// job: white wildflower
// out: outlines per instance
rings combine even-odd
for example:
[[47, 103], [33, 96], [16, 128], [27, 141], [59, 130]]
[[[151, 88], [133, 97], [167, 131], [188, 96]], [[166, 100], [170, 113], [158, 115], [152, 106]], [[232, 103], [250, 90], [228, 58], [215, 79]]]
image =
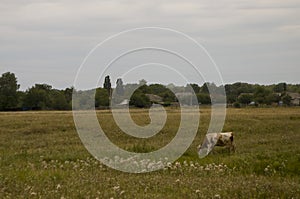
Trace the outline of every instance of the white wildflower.
[[267, 167], [263, 170], [266, 172], [268, 172], [268, 167]]
[[120, 195], [123, 195], [125, 192], [123, 189], [120, 193]]
[[114, 190], [116, 191], [120, 189], [120, 186], [114, 186], [113, 189]]
[[60, 189], [61, 187], [61, 185], [59, 183], [56, 188], [56, 189]]
[[183, 164], [186, 168], [188, 165], [187, 161], [184, 161]]
[[171, 168], [172, 167], [172, 163], [171, 162], [167, 162], [167, 167]]

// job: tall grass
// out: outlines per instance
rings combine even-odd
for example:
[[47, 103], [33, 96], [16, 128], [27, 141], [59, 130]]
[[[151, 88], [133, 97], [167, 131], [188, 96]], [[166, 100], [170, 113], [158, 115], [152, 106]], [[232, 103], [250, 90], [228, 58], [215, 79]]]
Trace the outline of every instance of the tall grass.
[[[198, 133], [192, 145], [177, 162], [170, 165], [163, 170], [144, 174], [130, 174], [116, 171], [103, 165], [92, 157], [83, 146], [76, 132], [71, 112], [59, 112], [55, 111], [41, 112], [0, 113], [0, 198], [160, 198], [300, 198], [300, 108], [260, 108], [228, 109], [224, 130], [234, 132], [237, 151], [232, 155], [222, 148], [216, 148], [210, 155], [203, 159], [198, 159], [196, 147], [203, 140], [210, 118], [210, 109], [204, 107], [201, 111], [201, 118]], [[126, 150], [137, 152], [149, 152], [160, 148], [171, 141], [178, 129], [180, 117], [180, 112], [176, 109], [169, 109], [167, 123], [160, 133], [149, 139], [137, 139], [124, 134], [114, 123], [112, 116], [109, 111], [99, 111], [98, 116], [100, 123], [110, 140]], [[150, 123], [147, 110], [136, 109], [131, 111], [132, 117], [140, 126]]]

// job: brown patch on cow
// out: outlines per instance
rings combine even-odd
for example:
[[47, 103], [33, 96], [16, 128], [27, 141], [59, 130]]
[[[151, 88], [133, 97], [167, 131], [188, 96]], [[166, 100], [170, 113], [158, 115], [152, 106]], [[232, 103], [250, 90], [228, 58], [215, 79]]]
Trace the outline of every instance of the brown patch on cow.
[[235, 152], [235, 147], [234, 142], [233, 144], [234, 138], [233, 133], [231, 133], [231, 137], [230, 135], [229, 140], [227, 136], [223, 135], [220, 133], [218, 136], [218, 140], [215, 146], [219, 146], [228, 148], [230, 152]]

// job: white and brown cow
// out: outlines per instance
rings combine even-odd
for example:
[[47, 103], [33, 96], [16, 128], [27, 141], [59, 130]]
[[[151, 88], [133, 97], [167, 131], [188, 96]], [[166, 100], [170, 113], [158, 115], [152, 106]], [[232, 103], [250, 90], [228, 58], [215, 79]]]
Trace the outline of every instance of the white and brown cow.
[[232, 132], [223, 132], [219, 133], [209, 133], [207, 134], [203, 143], [203, 144], [198, 146], [199, 152], [199, 156], [205, 156], [212, 150], [214, 146], [219, 146], [228, 148], [230, 152], [235, 152], [235, 150], [234, 137]]

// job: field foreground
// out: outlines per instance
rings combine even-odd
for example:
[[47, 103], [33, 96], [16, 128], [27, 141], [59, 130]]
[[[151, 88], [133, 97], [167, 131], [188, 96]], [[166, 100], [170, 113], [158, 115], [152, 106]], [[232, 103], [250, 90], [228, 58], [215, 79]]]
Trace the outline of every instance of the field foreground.
[[[202, 141], [210, 120], [210, 110], [206, 108], [200, 110], [201, 118], [198, 133], [192, 145], [177, 162], [171, 164], [163, 170], [142, 174], [130, 174], [114, 170], [105, 166], [91, 156], [83, 146], [76, 131], [71, 112], [59, 112], [55, 111], [41, 112], [0, 113], [0, 198], [300, 198], [300, 108], [260, 108], [228, 109], [224, 131], [233, 131], [235, 135], [236, 153], [230, 154], [226, 149], [216, 148], [210, 155], [203, 159], [198, 159], [196, 146]], [[180, 114], [178, 109], [168, 109], [168, 118], [165, 126], [160, 133], [149, 139], [136, 139], [124, 134], [114, 123], [111, 113], [107, 111], [98, 111], [99, 122], [111, 141], [117, 145], [129, 151], [138, 152], [149, 152], [161, 148], [171, 141], [179, 127]], [[138, 125], [145, 125], [150, 122], [147, 110], [136, 110], [131, 111], [132, 117]]]

